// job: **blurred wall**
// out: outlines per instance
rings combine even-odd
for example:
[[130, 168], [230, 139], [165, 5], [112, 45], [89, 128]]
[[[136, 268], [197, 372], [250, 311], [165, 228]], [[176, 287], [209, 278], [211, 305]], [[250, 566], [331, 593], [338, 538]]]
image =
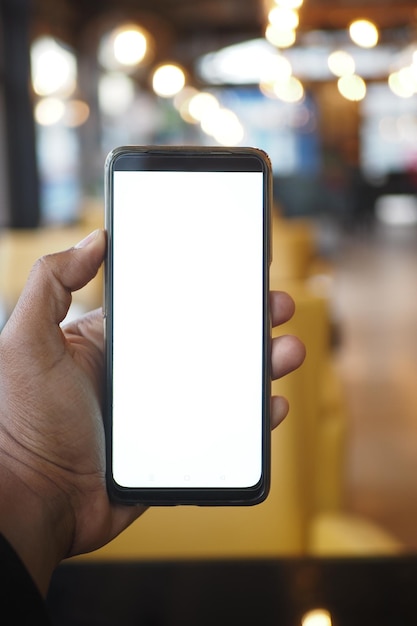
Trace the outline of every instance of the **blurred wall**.
[[[5, 120], [4, 87], [4, 55], [0, 53], [0, 228], [6, 224], [8, 219], [8, 184], [6, 164]], [[0, 15], [0, 51], [3, 51], [3, 26], [1, 12]]]

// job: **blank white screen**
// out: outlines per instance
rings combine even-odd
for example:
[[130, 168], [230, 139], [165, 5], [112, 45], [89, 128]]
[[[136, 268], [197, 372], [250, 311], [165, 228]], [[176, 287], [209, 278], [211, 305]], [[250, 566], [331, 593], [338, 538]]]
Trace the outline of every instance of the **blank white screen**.
[[128, 487], [228, 487], [241, 488], [255, 485], [261, 477], [262, 429], [262, 369], [263, 175], [259, 172], [221, 172], [115, 171], [114, 175], [113, 278], [113, 475], [118, 484]]

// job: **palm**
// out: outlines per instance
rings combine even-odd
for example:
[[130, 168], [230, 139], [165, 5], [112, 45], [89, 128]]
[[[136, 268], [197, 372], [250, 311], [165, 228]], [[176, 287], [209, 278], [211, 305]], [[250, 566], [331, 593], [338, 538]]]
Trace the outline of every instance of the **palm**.
[[[106, 490], [104, 430], [102, 416], [101, 403], [103, 388], [103, 339], [101, 311], [97, 311], [66, 327], [67, 352], [62, 362], [63, 370], [68, 376], [67, 392], [70, 409], [68, 413], [68, 423], [60, 422], [64, 426], [59, 443], [60, 455], [67, 465], [66, 479], [69, 499], [75, 514], [76, 532], [69, 554], [76, 554], [98, 548], [115, 536], [143, 512], [144, 507], [127, 508], [110, 504]], [[70, 424], [73, 435], [68, 443], [67, 431]]]

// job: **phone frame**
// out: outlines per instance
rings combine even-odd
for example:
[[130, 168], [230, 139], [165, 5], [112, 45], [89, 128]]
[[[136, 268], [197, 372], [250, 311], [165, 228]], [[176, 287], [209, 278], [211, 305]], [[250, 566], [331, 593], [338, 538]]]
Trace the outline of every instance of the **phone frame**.
[[[190, 147], [168, 146], [122, 146], [110, 151], [105, 164], [105, 226], [108, 238], [104, 272], [105, 287], [103, 312], [105, 335], [105, 360], [106, 376], [104, 414], [106, 449], [106, 479], [108, 492], [112, 501], [128, 504], [161, 505], [172, 505], [185, 504], [205, 506], [252, 505], [262, 502], [268, 495], [270, 484], [270, 412], [271, 374], [270, 370], [271, 330], [269, 292], [269, 268], [271, 260], [271, 236], [270, 231], [272, 188], [272, 172], [270, 160], [266, 153], [256, 148]], [[146, 169], [160, 170], [161, 166], [170, 171], [189, 171], [259, 171], [263, 173], [263, 263], [262, 291], [263, 297], [262, 362], [262, 474], [259, 483], [252, 487], [238, 488], [134, 488], [121, 486], [115, 481], [112, 471], [112, 391], [113, 329], [113, 224], [114, 218], [113, 195], [113, 172], [119, 170], [136, 171]], [[135, 167], [140, 162], [142, 167]]]

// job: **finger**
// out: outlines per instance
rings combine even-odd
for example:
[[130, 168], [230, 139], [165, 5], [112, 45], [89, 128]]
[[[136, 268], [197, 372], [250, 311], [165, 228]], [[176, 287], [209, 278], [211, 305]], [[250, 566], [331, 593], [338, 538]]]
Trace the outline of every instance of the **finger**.
[[292, 335], [283, 335], [272, 340], [271, 360], [272, 368], [272, 378], [274, 380], [286, 375], [300, 367], [304, 360], [306, 355], [305, 347], [301, 340], [297, 337]]
[[280, 291], [270, 291], [270, 297], [271, 319], [272, 326], [276, 326], [285, 323], [293, 316], [295, 309], [295, 305], [294, 301], [288, 293]]
[[280, 396], [275, 396], [271, 398], [271, 429], [275, 428], [284, 420], [287, 415], [289, 411], [289, 404], [288, 400], [284, 397]]
[[71, 292], [79, 289], [86, 285], [96, 274], [104, 258], [106, 243], [105, 231], [97, 230], [71, 249], [58, 253], [47, 255], [38, 260], [33, 267], [21, 296], [11, 317], [10, 322], [11, 326], [19, 325], [19, 334], [31, 336], [39, 344], [50, 336], [51, 326], [58, 326], [66, 316], [71, 302]]

